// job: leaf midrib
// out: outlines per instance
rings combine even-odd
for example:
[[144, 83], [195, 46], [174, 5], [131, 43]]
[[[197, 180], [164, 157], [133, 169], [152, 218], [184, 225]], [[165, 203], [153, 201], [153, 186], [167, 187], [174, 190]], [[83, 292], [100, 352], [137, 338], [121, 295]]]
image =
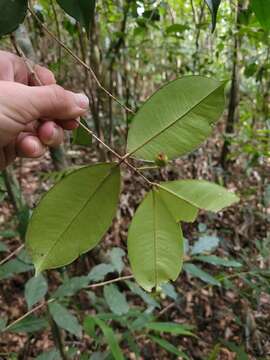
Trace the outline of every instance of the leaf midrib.
[[93, 198], [94, 196], [100, 188], [105, 183], [107, 179], [111, 176], [113, 168], [111, 168], [104, 178], [101, 181], [97, 186], [90, 196], [78, 212], [74, 215], [72, 219], [68, 225], [57, 238], [56, 240], [50, 248], [47, 253], [39, 264], [39, 266], [36, 266], [36, 271], [37, 273], [40, 271], [38, 271], [41, 266], [47, 259], [50, 253], [55, 247], [59, 242], [63, 236], [69, 229], [80, 215], [81, 213]]
[[147, 140], [136, 148], [130, 152], [129, 151], [129, 156], [130, 156], [135, 153], [150, 142], [154, 139], [160, 135], [168, 129], [173, 126], [179, 121], [182, 119], [195, 109], [196, 109], [196, 107], [201, 105], [201, 103], [207, 99], [209, 97], [222, 86], [225, 84], [223, 83], [220, 84], [220, 85], [216, 87], [216, 88], [204, 97], [197, 103], [189, 109], [178, 118], [169, 124], [158, 132], [153, 135]]

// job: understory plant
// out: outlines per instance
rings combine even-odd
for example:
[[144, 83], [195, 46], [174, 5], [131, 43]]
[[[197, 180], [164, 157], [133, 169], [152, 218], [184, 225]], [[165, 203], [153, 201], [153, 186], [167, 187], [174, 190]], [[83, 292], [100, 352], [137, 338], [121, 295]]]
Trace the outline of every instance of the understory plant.
[[[28, 1], [2, 1], [6, 7], [5, 20], [0, 15], [0, 36], [13, 32], [29, 11], [40, 26], [63, 48], [80, 63], [103, 91], [113, 100], [120, 104], [132, 118], [127, 138], [126, 151], [123, 155], [113, 149], [92, 131], [86, 121], [80, 120], [80, 127], [73, 133], [73, 143], [88, 146], [93, 138], [109, 153], [115, 161], [91, 164], [65, 172], [43, 197], [33, 211], [25, 236], [27, 251], [20, 252], [17, 258], [1, 266], [0, 277], [7, 278], [12, 274], [33, 270], [32, 261], [37, 275], [29, 279], [25, 285], [25, 297], [29, 312], [26, 316], [8, 325], [0, 320], [0, 328], [14, 332], [26, 332], [32, 334], [47, 327], [49, 319], [55, 329], [55, 324], [78, 338], [82, 337], [82, 331], [89, 335], [97, 347], [107, 341], [114, 359], [123, 359], [116, 336], [107, 322], [113, 321], [127, 330], [120, 337], [127, 342], [134, 353], [140, 355], [133, 337], [142, 336], [154, 342], [159, 346], [177, 356], [188, 358], [181, 350], [166, 340], [164, 333], [180, 336], [195, 337], [189, 325], [159, 322], [152, 310], [161, 308], [158, 296], [166, 296], [177, 302], [178, 296], [169, 280], [177, 280], [182, 268], [189, 276], [196, 277], [210, 285], [220, 286], [222, 282], [202, 270], [192, 262], [203, 262], [211, 265], [238, 268], [241, 264], [232, 260], [226, 260], [210, 254], [209, 241], [200, 240], [189, 251], [185, 251], [185, 242], [180, 223], [196, 221], [199, 210], [217, 212], [237, 202], [238, 198], [235, 194], [216, 184], [204, 180], [186, 179], [170, 181], [151, 181], [139, 166], [143, 163], [155, 168], [161, 168], [181, 156], [186, 156], [196, 149], [210, 136], [215, 125], [223, 114], [225, 103], [224, 90], [227, 82], [200, 76], [185, 76], [169, 82], [154, 93], [136, 113], [118, 100], [99, 83], [93, 70], [47, 29]], [[123, 276], [123, 250], [115, 247], [110, 254], [110, 261], [96, 266], [86, 275], [68, 278], [63, 275], [61, 285], [48, 296], [48, 282], [42, 271], [65, 267], [83, 254], [96, 247], [111, 226], [117, 210], [121, 188], [121, 175], [126, 169], [144, 181], [148, 190], [137, 209], [129, 227], [127, 242], [128, 256], [132, 271], [131, 275]], [[58, 4], [88, 32], [95, 9], [95, 1], [73, 1], [57, 0]], [[87, 315], [81, 327], [78, 320], [67, 308], [67, 301], [82, 289], [87, 289], [87, 295], [99, 316]], [[106, 276], [116, 272], [129, 290], [146, 303], [146, 310], [130, 309], [125, 297], [115, 284], [104, 282]], [[48, 308], [48, 318], [35, 316], [30, 312], [39, 308], [36, 304], [46, 297]], [[212, 13], [212, 21], [214, 30], [219, 2], [206, 1]], [[102, 299], [95, 295], [91, 290], [99, 280], [104, 287]], [[47, 358], [65, 358], [65, 354], [59, 353], [63, 347], [59, 346]], [[20, 54], [33, 71], [23, 52], [18, 48]], [[158, 290], [153, 296], [146, 292]], [[189, 257], [183, 268], [184, 256]], [[138, 284], [129, 280], [134, 277]]]
[[[121, 171], [127, 168], [143, 178], [149, 190], [136, 212], [129, 227], [127, 243], [129, 259], [134, 276], [140, 286], [149, 291], [177, 278], [182, 268], [184, 249], [184, 245], [181, 222], [192, 222], [196, 219], [199, 209], [216, 212], [239, 201], [237, 196], [218, 185], [202, 180], [189, 179], [172, 181], [152, 182], [136, 167], [136, 160], [163, 166], [169, 161], [189, 153], [197, 148], [210, 136], [214, 126], [224, 112], [224, 89], [226, 82], [199, 76], [185, 76], [168, 83], [153, 94], [133, 116], [127, 139], [127, 150], [125, 154], [118, 154], [100, 139], [82, 122], [80, 124], [86, 132], [112, 153], [115, 161], [88, 165], [72, 171], [45, 194], [33, 212], [26, 234], [26, 245], [33, 260], [37, 275], [44, 270], [61, 267], [69, 264], [82, 254], [94, 248], [100, 241], [109, 228], [116, 212], [121, 186]], [[68, 1], [59, 1], [59, 5], [69, 14], [79, 21], [88, 32], [91, 19], [87, 14], [94, 14], [94, 2], [80, 2], [76, 5]], [[27, 1], [21, 1], [7, 7], [17, 15], [2, 34], [11, 31], [25, 16], [27, 9]]]

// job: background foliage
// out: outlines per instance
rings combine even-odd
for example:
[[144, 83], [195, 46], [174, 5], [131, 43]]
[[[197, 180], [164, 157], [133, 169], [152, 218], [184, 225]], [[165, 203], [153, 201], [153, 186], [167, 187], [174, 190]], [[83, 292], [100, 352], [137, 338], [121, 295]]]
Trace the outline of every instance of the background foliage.
[[[137, 110], [152, 93], [167, 82], [178, 77], [197, 74], [223, 80], [229, 80], [226, 88], [226, 111], [212, 139], [194, 153], [170, 162], [161, 156], [162, 168], [147, 169], [154, 164], [141, 164], [145, 175], [154, 181], [184, 178], [197, 178], [213, 181], [239, 192], [241, 199], [240, 204], [219, 214], [201, 214], [194, 226], [184, 225], [184, 272], [175, 284], [166, 284], [151, 296], [130, 279], [126, 253], [127, 228], [131, 218], [146, 192], [146, 187], [140, 178], [128, 171], [125, 176], [118, 214], [102, 245], [96, 250], [84, 256], [75, 264], [34, 278], [32, 261], [24, 249], [0, 265], [0, 274], [3, 284], [1, 303], [1, 328], [6, 330], [3, 334], [3, 357], [51, 359], [66, 358], [92, 359], [155, 358], [227, 359], [232, 353], [238, 358], [266, 359], [269, 355], [269, 203], [269, 134], [270, 130], [269, 107], [269, 7], [267, 1], [168, 1], [97, 1], [95, 15], [86, 18], [86, 13], [93, 14], [94, 2], [80, 1], [75, 13], [72, 1], [40, 1], [32, 2], [36, 16], [85, 62], [91, 65], [100, 83], [129, 108]], [[48, 188], [62, 178], [66, 179], [67, 165], [74, 167], [98, 161], [110, 161], [110, 156], [95, 140], [85, 144], [85, 133], [74, 134], [73, 145], [67, 141], [65, 148], [54, 151], [41, 162], [19, 162], [0, 177], [1, 215], [1, 249], [4, 261], [10, 252], [18, 247], [24, 235], [30, 210]], [[55, 72], [59, 83], [74, 90], [85, 91], [90, 99], [91, 112], [86, 121], [99, 137], [124, 154], [128, 128], [135, 126], [133, 115], [106, 95], [100, 86], [47, 35], [34, 17], [29, 14], [16, 34], [16, 40], [33, 61], [45, 64]], [[0, 30], [2, 35], [14, 29], [16, 23], [24, 17], [26, 1], [13, 1], [20, 19], [6, 15], [9, 24], [0, 19]], [[45, 299], [47, 303], [36, 311], [18, 322], [14, 321]], [[98, 282], [115, 278], [125, 276], [119, 283], [96, 286]], [[11, 49], [8, 36], [1, 39], [1, 48]], [[59, 5], [77, 20], [65, 15]], [[148, 129], [142, 129], [142, 136], [147, 136]], [[72, 202], [72, 195], [63, 197]]]

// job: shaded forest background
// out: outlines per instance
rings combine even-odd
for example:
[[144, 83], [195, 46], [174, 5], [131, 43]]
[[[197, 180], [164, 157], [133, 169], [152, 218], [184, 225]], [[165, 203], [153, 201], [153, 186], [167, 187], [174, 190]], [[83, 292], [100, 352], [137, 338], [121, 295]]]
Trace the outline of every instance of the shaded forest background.
[[[197, 222], [183, 226], [187, 246], [184, 271], [176, 282], [151, 295], [145, 293], [131, 280], [121, 281], [114, 286], [96, 287], [84, 283], [83, 276], [90, 273], [92, 283], [111, 280], [118, 276], [129, 276], [130, 271], [126, 253], [126, 242], [128, 226], [137, 206], [145, 194], [145, 184], [129, 170], [125, 171], [119, 210], [113, 224], [104, 241], [95, 249], [66, 268], [49, 271], [45, 274], [49, 289], [46, 300], [65, 282], [71, 290], [60, 297], [62, 305], [69, 309], [65, 326], [60, 327], [50, 317], [46, 304], [0, 336], [0, 359], [101, 359], [122, 358], [116, 356], [118, 350], [128, 359], [270, 359], [270, 240], [269, 236], [270, 194], [269, 174], [270, 170], [270, 43], [269, 32], [261, 27], [248, 1], [222, 1], [218, 14], [216, 30], [211, 33], [211, 15], [205, 2], [197, 0], [141, 1], [122, 0], [97, 2], [95, 15], [91, 25], [90, 38], [75, 20], [65, 15], [56, 1], [34, 1], [35, 13], [43, 24], [62, 42], [93, 69], [100, 84], [128, 107], [136, 111], [151, 94], [167, 82], [181, 76], [198, 74], [229, 82], [226, 90], [227, 108], [209, 141], [191, 155], [175, 160], [163, 168], [152, 171], [144, 170], [144, 174], [156, 180], [161, 179], [195, 178], [211, 180], [237, 192], [241, 199], [240, 203], [217, 215], [201, 213]], [[65, 145], [51, 151], [42, 159], [34, 160], [20, 159], [0, 175], [0, 249], [1, 253], [0, 268], [1, 287], [0, 294], [0, 312], [2, 328], [19, 318], [29, 310], [27, 306], [26, 282], [33, 277], [33, 266], [22, 244], [29, 216], [42, 195], [72, 167], [110, 159], [110, 155], [94, 141], [85, 147], [72, 144], [72, 136], [67, 133]], [[59, 84], [78, 92], [85, 92], [90, 100], [90, 112], [86, 120], [90, 128], [103, 140], [123, 154], [128, 130], [133, 116], [104, 92], [101, 86], [56, 42], [52, 40], [33, 16], [29, 15], [10, 42], [9, 37], [1, 38], [0, 45], [2, 50], [15, 51], [12, 45], [15, 41], [34, 62], [46, 65], [54, 72]], [[110, 330], [106, 332], [88, 316], [97, 314]], [[157, 330], [148, 325], [154, 320], [164, 324]], [[172, 330], [172, 323], [183, 325], [182, 332]]]

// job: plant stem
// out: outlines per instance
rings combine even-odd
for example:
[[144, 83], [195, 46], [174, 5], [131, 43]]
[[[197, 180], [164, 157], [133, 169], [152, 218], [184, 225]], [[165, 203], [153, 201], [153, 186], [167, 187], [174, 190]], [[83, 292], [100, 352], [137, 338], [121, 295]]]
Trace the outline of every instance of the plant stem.
[[75, 54], [74, 55], [73, 51], [69, 48], [48, 29], [35, 13], [29, 4], [28, 9], [31, 14], [36, 20], [42, 29], [60, 45], [67, 52], [81, 65], [90, 73], [94, 80], [97, 84], [99, 88], [103, 91], [116, 102], [127, 111], [131, 113], [134, 113], [132, 109], [128, 108], [126, 105], [122, 104], [122, 102], [112, 95], [100, 82], [92, 68], [88, 65]]
[[95, 288], [103, 286], [117, 282], [126, 280], [131, 279], [135, 278], [134, 277], [133, 275], [126, 275], [128, 276], [124, 276], [114, 279], [99, 283], [90, 285], [89, 284], [88, 288]]
[[[56, 9], [55, 7], [54, 0], [51, 0], [51, 6], [53, 11], [54, 19], [55, 19], [57, 35], [59, 40], [61, 41], [61, 34], [59, 22]], [[58, 75], [61, 81], [62, 78], [61, 73], [61, 67], [62, 49], [61, 45], [59, 45], [58, 50]]]
[[7, 262], [10, 259], [24, 248], [24, 244], [21, 245], [16, 249], [12, 252], [6, 257], [2, 260], [0, 262], [0, 266]]
[[44, 306], [49, 304], [50, 303], [51, 303], [56, 300], [54, 299], [50, 299], [50, 300], [42, 302], [42, 303], [33, 308], [29, 311], [17, 319], [13, 322], [8, 325], [3, 331], [8, 331], [10, 328], [18, 323], [23, 320], [30, 315], [34, 313], [40, 309]]
[[[135, 167], [128, 162], [127, 159], [131, 154], [126, 154], [122, 156], [115, 151], [108, 145], [103, 141], [96, 135], [87, 127], [78, 120], [79, 125], [87, 132], [93, 137], [109, 151], [120, 160], [119, 165], [123, 163], [131, 169], [141, 177], [151, 186], [156, 185], [149, 180]], [[33, 10], [29, 6], [29, 10], [31, 13], [37, 20], [45, 31], [52, 36], [55, 41], [64, 48], [86, 69], [91, 72], [95, 80], [102, 89], [110, 96], [119, 103], [119, 101], [112, 96], [107, 90], [102, 87], [96, 76], [91, 68], [75, 54], [68, 48], [53, 34], [48, 30], [36, 15]], [[23, 59], [30, 72], [34, 77], [38, 84], [38, 85], [42, 86], [43, 85], [41, 81], [35, 71], [30, 61], [26, 57], [22, 49], [14, 41], [14, 45], [18, 53]], [[127, 111], [133, 111], [123, 106]]]
[[105, 143], [86, 126], [78, 120], [78, 122], [82, 128], [92, 136], [108, 150], [113, 154], [120, 160], [118, 164], [118, 166], [122, 164], [123, 163], [131, 169], [141, 177], [151, 186], [156, 185], [148, 179], [135, 167], [126, 160], [127, 156], [122, 157], [121, 155], [116, 152], [109, 146]]
[[[54, 298], [52, 298], [46, 301], [45, 301], [33, 308], [29, 311], [17, 319], [13, 322], [8, 325], [3, 331], [8, 331], [11, 327], [15, 325], [30, 315], [34, 313], [45, 306], [57, 300]], [[127, 275], [103, 282], [95, 283], [97, 284], [92, 284], [85, 288], [95, 288], [121, 281], [122, 281], [134, 278], [134, 276], [132, 275]]]
[[48, 309], [47, 311], [50, 327], [51, 325], [52, 336], [53, 334], [53, 339], [57, 349], [58, 349], [62, 360], [68, 360], [68, 357], [65, 351], [65, 348], [61, 332], [60, 328], [54, 320]]

